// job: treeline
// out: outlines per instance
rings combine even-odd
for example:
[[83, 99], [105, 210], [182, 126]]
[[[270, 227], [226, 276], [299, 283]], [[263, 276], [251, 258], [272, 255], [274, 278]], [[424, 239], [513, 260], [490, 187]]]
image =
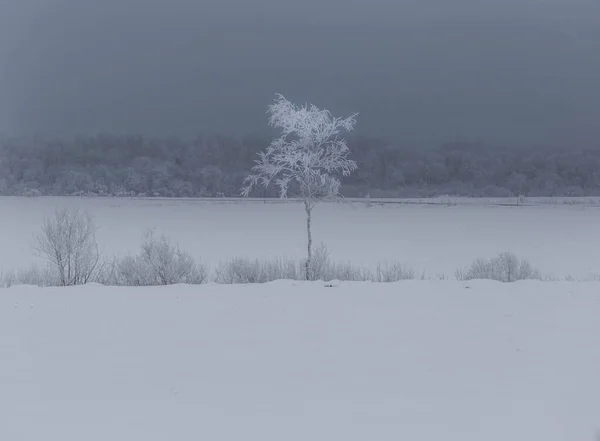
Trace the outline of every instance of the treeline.
[[[252, 166], [258, 152], [268, 145], [269, 139], [253, 136], [237, 138], [221, 136], [206, 136], [190, 141], [174, 138], [154, 139], [137, 136], [118, 136], [101, 135], [63, 140], [36, 138], [3, 139], [0, 143], [0, 195], [77, 195], [199, 197], [238, 196], [242, 182]], [[348, 197], [422, 197], [445, 195], [483, 197], [524, 196], [575, 196], [600, 195], [600, 149], [547, 148], [543, 147], [521, 149], [463, 143], [450, 143], [435, 149], [416, 149], [389, 144], [380, 139], [353, 137], [348, 140], [353, 159], [359, 164], [358, 171], [343, 180], [342, 193]], [[254, 197], [276, 197], [274, 189], [256, 189]]]

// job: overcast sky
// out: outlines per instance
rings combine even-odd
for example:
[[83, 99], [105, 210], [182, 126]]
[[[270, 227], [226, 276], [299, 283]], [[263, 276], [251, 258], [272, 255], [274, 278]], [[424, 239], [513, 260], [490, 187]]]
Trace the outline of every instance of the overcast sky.
[[340, 114], [360, 112], [358, 131], [420, 145], [459, 139], [525, 145], [534, 143], [600, 146], [600, 0], [581, 0], [245, 0], [0, 0], [0, 129], [10, 133], [38, 131], [55, 134], [110, 132], [192, 136], [205, 131], [241, 134], [266, 130], [266, 109], [276, 91], [295, 101], [309, 101]]

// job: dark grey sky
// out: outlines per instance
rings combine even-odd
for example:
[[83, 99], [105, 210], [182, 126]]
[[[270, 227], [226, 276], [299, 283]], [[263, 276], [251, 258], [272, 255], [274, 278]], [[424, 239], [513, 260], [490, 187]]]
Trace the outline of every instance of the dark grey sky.
[[520, 144], [540, 143], [600, 145], [600, 1], [592, 0], [296, 0], [0, 0], [0, 129], [10, 132], [37, 131], [60, 134], [93, 133], [101, 131], [192, 136], [205, 130], [237, 134], [266, 129], [265, 110], [276, 91], [295, 101], [310, 101], [338, 113], [360, 112], [358, 131], [419, 144], [461, 139]]

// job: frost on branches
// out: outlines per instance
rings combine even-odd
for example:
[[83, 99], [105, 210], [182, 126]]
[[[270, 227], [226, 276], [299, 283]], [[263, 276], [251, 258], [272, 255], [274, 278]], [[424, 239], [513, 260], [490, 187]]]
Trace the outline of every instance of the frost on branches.
[[266, 188], [272, 183], [277, 186], [280, 197], [287, 198], [290, 185], [295, 187], [299, 197], [312, 206], [322, 200], [333, 199], [339, 197], [340, 181], [333, 174], [348, 175], [357, 168], [356, 162], [348, 159], [349, 150], [344, 139], [339, 136], [342, 130], [352, 131], [356, 122], [356, 114], [343, 118], [333, 117], [328, 110], [320, 109], [313, 105], [295, 106], [281, 95], [277, 95], [274, 104], [269, 106], [269, 125], [281, 129], [281, 136], [273, 141], [266, 150], [260, 153], [256, 165], [252, 168], [253, 174], [247, 177], [245, 181], [246, 186], [242, 189], [242, 195], [247, 197], [255, 185], [260, 184]]
[[242, 195], [248, 198], [254, 186], [259, 185], [266, 187], [272, 184], [276, 185], [280, 198], [287, 198], [290, 190], [303, 200], [307, 216], [308, 256], [306, 264], [306, 278], [311, 279], [312, 236], [311, 231], [311, 215], [313, 207], [320, 201], [336, 199], [340, 196], [340, 181], [336, 175], [347, 176], [358, 167], [354, 161], [347, 158], [349, 151], [345, 139], [340, 137], [342, 131], [352, 131], [356, 122], [357, 113], [344, 118], [333, 117], [329, 111], [312, 105], [296, 106], [278, 94], [274, 103], [268, 107], [269, 125], [281, 130], [281, 135], [270, 144], [266, 150], [260, 153], [252, 174], [245, 179], [245, 185], [242, 190]]

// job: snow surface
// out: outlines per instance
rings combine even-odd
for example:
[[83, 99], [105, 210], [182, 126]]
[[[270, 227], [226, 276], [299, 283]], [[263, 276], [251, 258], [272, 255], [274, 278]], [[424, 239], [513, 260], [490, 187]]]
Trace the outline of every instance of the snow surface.
[[20, 286], [2, 290], [0, 297], [0, 439], [10, 441], [80, 441], [249, 440], [272, 441], [343, 440], [554, 441], [593, 440], [600, 423], [600, 283], [534, 282], [503, 284], [495, 282], [411, 281], [394, 284], [342, 283], [327, 289], [324, 284], [281, 281], [260, 285], [221, 286], [217, 285], [140, 288], [110, 288], [98, 286], [46, 289]]
[[[355, 202], [347, 204], [322, 204], [315, 208], [313, 218], [314, 243], [325, 242], [334, 259], [347, 260], [366, 266], [374, 266], [379, 260], [393, 260], [408, 264], [434, 278], [442, 274], [453, 278], [456, 269], [469, 264], [478, 257], [489, 258], [507, 250], [527, 259], [544, 273], [561, 278], [568, 276], [584, 279], [600, 274], [600, 208], [582, 205], [555, 205], [513, 207], [467, 204], [455, 206], [393, 205], [367, 207], [364, 203]], [[197, 258], [212, 266], [234, 256], [269, 258], [280, 256], [304, 256], [306, 244], [304, 210], [300, 204], [226, 203], [186, 200], [154, 200], [103, 198], [0, 198], [0, 270], [28, 268], [36, 258], [30, 248], [33, 233], [39, 231], [44, 216], [51, 215], [55, 208], [65, 206], [89, 210], [99, 226], [98, 239], [102, 251], [109, 255], [137, 252], [144, 229], [155, 227], [158, 234], [165, 233]]]

